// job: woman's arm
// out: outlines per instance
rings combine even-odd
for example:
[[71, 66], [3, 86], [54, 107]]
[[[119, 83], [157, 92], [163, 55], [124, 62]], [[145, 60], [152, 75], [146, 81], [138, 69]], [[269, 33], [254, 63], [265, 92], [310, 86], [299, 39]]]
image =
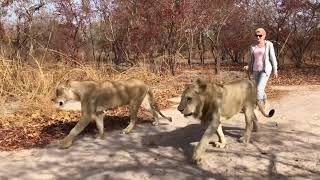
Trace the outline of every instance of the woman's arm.
[[274, 74], [276, 77], [276, 79], [278, 75], [277, 70], [278, 72], [277, 65], [278, 67], [277, 59], [276, 59], [274, 47], [272, 42], [270, 42], [270, 50], [269, 48], [270, 52], [269, 56], [272, 66], [273, 70], [272, 68]]

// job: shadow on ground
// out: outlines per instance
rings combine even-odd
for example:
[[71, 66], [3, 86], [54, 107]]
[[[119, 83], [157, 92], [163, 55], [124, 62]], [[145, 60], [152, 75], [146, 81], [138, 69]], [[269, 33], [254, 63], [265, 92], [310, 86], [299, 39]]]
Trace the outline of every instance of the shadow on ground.
[[[20, 178], [29, 179], [35, 179], [39, 178], [44, 179], [48, 178], [61, 179], [67, 178], [78, 179], [84, 179], [88, 178], [97, 179], [140, 179], [144, 177], [151, 178], [158, 178], [171, 179], [178, 175], [182, 179], [205, 179], [211, 177], [223, 179], [223, 175], [212, 173], [192, 165], [188, 165], [184, 160], [183, 156], [174, 158], [170, 152], [162, 153], [161, 150], [150, 149], [144, 146], [140, 146], [136, 139], [136, 136], [124, 136], [119, 134], [111, 133], [106, 141], [102, 140], [98, 140], [86, 137], [80, 137], [70, 149], [63, 150], [59, 150], [55, 148], [43, 149], [32, 157], [27, 157], [22, 160], [13, 160], [5, 159], [6, 163], [1, 163], [0, 177]], [[4, 167], [11, 168], [10, 172], [4, 171]], [[169, 149], [169, 151], [174, 152], [174, 149]]]
[[[270, 178], [274, 179], [303, 178], [309, 178], [320, 177], [320, 162], [318, 150], [320, 149], [320, 145], [313, 142], [306, 142], [304, 137], [316, 140], [318, 135], [310, 132], [300, 131], [288, 131], [285, 129], [278, 128], [268, 124], [262, 124], [259, 132], [252, 134], [252, 142], [247, 145], [239, 143], [238, 139], [243, 135], [244, 129], [240, 127], [224, 126], [224, 133], [228, 140], [228, 147], [225, 149], [219, 149], [210, 144], [204, 158], [206, 162], [206, 169], [210, 169], [214, 172], [221, 172], [226, 179], [235, 178]], [[142, 137], [143, 144], [151, 148], [167, 147], [171, 147], [180, 151], [184, 155], [185, 161], [190, 163], [196, 141], [197, 143], [200, 139], [206, 128], [198, 124], [191, 124], [173, 131], [163, 132], [150, 136], [146, 136]], [[218, 139], [214, 136], [213, 141]], [[284, 124], [282, 126], [288, 126]], [[312, 152], [307, 152], [309, 150]]]

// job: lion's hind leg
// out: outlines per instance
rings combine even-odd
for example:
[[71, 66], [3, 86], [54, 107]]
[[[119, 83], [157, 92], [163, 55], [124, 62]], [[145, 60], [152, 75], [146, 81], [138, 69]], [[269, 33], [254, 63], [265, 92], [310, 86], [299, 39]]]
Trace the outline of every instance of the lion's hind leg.
[[99, 132], [98, 133], [96, 136], [96, 138], [100, 138], [103, 139], [104, 137], [104, 115], [103, 111], [95, 113], [97, 114], [95, 118], [96, 125]]
[[159, 109], [159, 108], [155, 102], [154, 100], [153, 93], [149, 90], [145, 97], [143, 101], [142, 106], [150, 112], [152, 113], [154, 120], [152, 124], [154, 125], [158, 125], [159, 123], [159, 115], [165, 119], [166, 119], [170, 122], [172, 122], [172, 118], [170, 117], [165, 116]]
[[254, 109], [252, 106], [247, 106], [245, 109], [245, 118], [246, 124], [244, 136], [240, 138], [240, 141], [244, 143], [248, 143], [250, 142], [251, 134], [253, 129], [254, 119], [255, 118]]
[[220, 125], [218, 127], [217, 132], [216, 132], [219, 138], [219, 141], [215, 142], [214, 143], [216, 147], [220, 148], [224, 148], [226, 145], [226, 140], [223, 132], [221, 122]]
[[144, 108], [152, 114], [154, 121], [151, 123], [156, 126], [157, 125], [159, 124], [159, 118], [158, 114], [154, 109], [151, 104], [152, 103], [150, 98], [149, 94], [147, 94], [144, 99], [142, 103], [142, 107]]
[[131, 101], [129, 105], [130, 121], [129, 125], [124, 129], [122, 130], [122, 134], [127, 134], [131, 132], [131, 131], [135, 126], [137, 122], [137, 116], [139, 108], [143, 101], [144, 97], [145, 96], [141, 96], [139, 97], [131, 100]]

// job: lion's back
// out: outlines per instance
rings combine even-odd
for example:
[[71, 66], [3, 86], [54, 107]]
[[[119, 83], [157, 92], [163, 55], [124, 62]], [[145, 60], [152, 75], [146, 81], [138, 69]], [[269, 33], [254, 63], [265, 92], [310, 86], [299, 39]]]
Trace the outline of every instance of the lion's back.
[[113, 96], [121, 96], [129, 98], [131, 98], [140, 94], [144, 94], [144, 92], [148, 90], [148, 86], [141, 80], [132, 78], [127, 80], [113, 81], [107, 81], [102, 83], [100, 91], [101, 90], [107, 92]]

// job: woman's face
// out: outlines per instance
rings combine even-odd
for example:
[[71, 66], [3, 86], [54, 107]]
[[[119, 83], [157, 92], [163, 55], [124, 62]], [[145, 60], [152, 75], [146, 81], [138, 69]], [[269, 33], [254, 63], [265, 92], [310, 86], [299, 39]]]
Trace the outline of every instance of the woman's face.
[[259, 43], [264, 42], [265, 38], [265, 34], [258, 32], [256, 32], [255, 37], [257, 42]]

